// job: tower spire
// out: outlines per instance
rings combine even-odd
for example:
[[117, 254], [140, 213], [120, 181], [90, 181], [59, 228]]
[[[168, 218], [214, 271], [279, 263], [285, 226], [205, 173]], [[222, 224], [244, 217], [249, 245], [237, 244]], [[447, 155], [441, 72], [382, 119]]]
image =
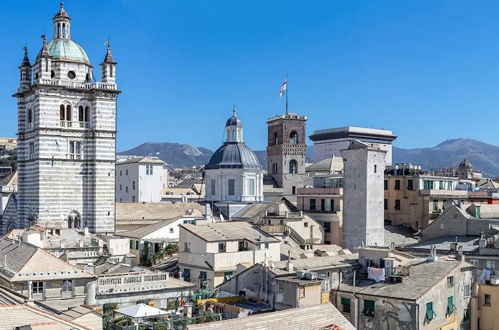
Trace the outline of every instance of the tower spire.
[[64, 8], [64, 2], [60, 2], [60, 8], [58, 12], [56, 14], [53, 19], [54, 25], [54, 39], [69, 39], [71, 38], [70, 29], [70, 18]]
[[30, 67], [31, 65], [29, 59], [27, 46], [24, 46], [23, 48], [24, 52], [24, 56], [22, 62], [21, 67]]

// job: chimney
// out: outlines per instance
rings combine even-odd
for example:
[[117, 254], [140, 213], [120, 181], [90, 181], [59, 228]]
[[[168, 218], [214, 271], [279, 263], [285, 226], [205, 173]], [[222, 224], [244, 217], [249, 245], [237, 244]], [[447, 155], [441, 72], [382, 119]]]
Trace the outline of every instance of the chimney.
[[395, 242], [391, 242], [390, 246], [390, 250], [394, 250], [395, 248]]
[[459, 246], [458, 249], [458, 256], [459, 256], [461, 261], [464, 261], [464, 259], [463, 246]]
[[286, 270], [290, 272], [292, 272], [294, 269], [293, 265], [291, 261], [290, 252], [290, 250], [288, 250], [288, 258], [286, 266]]
[[87, 236], [89, 236], [89, 229], [86, 225], [84, 228], [84, 234], [85, 238]]

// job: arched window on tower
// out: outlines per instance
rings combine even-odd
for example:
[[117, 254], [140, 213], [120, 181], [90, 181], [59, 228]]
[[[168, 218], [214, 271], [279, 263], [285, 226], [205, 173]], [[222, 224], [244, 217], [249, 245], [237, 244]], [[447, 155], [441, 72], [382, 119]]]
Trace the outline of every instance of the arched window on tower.
[[298, 144], [298, 133], [296, 131], [292, 131], [290, 134], [289, 140], [289, 144], [294, 144], [292, 145]]
[[60, 121], [61, 127], [71, 127], [72, 125], [71, 119], [72, 117], [71, 106], [69, 105], [66, 106], [62, 105], [60, 107]]
[[274, 140], [273, 138], [274, 145], [280, 144], [279, 143], [278, 133], [276, 131], [274, 134]]
[[277, 174], [278, 168], [277, 163], [273, 163], [272, 166], [272, 172], [273, 174]]
[[289, 162], [289, 173], [292, 174], [296, 174], [298, 171], [297, 165], [297, 161], [293, 159]]
[[82, 128], [88, 128], [90, 127], [89, 122], [89, 106], [84, 106], [80, 105], [78, 108], [78, 117], [79, 127]]
[[62, 105], [60, 107], [60, 116], [61, 126], [65, 126], [62, 124], [65, 120], [65, 107], [66, 106]]
[[32, 109], [28, 109], [27, 114], [27, 127], [28, 129], [32, 129], [33, 127], [33, 114]]
[[66, 126], [71, 127], [72, 115], [72, 110], [70, 105], [67, 105], [66, 108], [66, 121], [68, 125]]

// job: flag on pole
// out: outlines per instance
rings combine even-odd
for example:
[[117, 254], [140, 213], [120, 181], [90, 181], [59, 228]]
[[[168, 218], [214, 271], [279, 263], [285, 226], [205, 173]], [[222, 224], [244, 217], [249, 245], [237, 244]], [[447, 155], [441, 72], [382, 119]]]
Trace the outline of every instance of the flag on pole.
[[286, 91], [287, 89], [287, 80], [285, 80], [282, 84], [280, 90], [280, 94], [279, 92], [280, 100]]

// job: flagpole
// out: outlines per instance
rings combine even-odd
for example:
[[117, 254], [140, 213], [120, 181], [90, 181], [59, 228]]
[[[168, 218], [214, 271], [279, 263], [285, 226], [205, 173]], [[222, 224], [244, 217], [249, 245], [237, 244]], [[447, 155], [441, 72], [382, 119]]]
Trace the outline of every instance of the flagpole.
[[285, 105], [286, 109], [285, 107], [286, 113], [287, 116], [288, 112], [288, 81], [287, 72], [286, 75], [286, 91], [285, 89], [286, 97], [286, 107]]

